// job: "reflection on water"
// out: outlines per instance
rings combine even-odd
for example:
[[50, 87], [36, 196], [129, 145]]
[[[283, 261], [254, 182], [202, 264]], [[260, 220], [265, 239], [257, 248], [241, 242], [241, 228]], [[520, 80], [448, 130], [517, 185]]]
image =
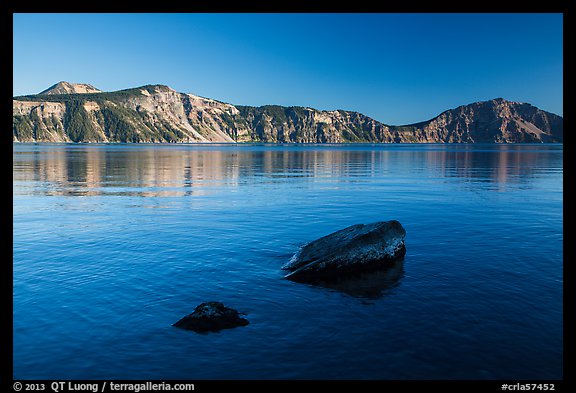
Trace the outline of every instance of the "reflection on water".
[[404, 259], [397, 261], [391, 266], [373, 271], [337, 277], [322, 279], [301, 281], [304, 283], [325, 288], [333, 289], [354, 297], [370, 299], [377, 299], [382, 297], [389, 293], [394, 288], [398, 286], [404, 274]]
[[[420, 173], [423, 178], [463, 178], [470, 181], [495, 183], [500, 190], [508, 183], [527, 182], [547, 160], [562, 152], [561, 146], [545, 145], [516, 146], [504, 145], [466, 146], [348, 146], [309, 146], [301, 147], [277, 145], [265, 146], [180, 146], [82, 145], [78, 146], [62, 145], [49, 146], [14, 145], [14, 180], [24, 182], [39, 181], [49, 183], [40, 192], [50, 195], [99, 195], [176, 196], [205, 194], [206, 187], [227, 186], [240, 186], [257, 181], [268, 182], [283, 182], [286, 178], [301, 177], [310, 179], [346, 178], [350, 181], [360, 181], [367, 177], [386, 177], [392, 170], [395, 175]], [[562, 170], [560, 158], [558, 172]]]
[[[13, 283], [14, 379], [500, 379], [556, 379], [562, 377], [562, 145], [346, 145], [342, 146], [248, 145], [88, 145], [13, 144]], [[285, 280], [281, 268], [301, 245], [351, 225], [398, 219], [406, 229], [407, 255], [391, 269], [310, 285]], [[248, 314], [249, 326], [203, 337], [173, 328], [172, 324], [203, 301], [219, 301]]]

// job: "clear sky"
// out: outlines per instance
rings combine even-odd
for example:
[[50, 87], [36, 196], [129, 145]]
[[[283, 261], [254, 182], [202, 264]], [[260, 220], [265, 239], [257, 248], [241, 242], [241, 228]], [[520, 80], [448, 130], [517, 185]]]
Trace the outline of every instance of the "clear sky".
[[89, 83], [102, 90], [111, 91], [149, 84], [165, 84], [181, 92], [191, 93], [235, 104], [258, 106], [268, 104], [307, 106], [325, 110], [340, 109], [359, 111], [387, 124], [406, 124], [430, 119], [443, 111], [463, 104], [500, 97], [510, 100], [527, 102], [562, 116], [563, 96], [562, 14], [14, 14], [13, 95], [35, 94], [62, 80], [75, 83]]

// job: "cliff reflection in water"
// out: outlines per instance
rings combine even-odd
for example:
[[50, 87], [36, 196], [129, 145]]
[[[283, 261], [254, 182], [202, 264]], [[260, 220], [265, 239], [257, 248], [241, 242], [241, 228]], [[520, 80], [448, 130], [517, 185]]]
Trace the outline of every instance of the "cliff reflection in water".
[[455, 177], [467, 179], [471, 182], [488, 182], [497, 184], [499, 190], [508, 183], [529, 182], [543, 162], [554, 158], [558, 160], [558, 171], [562, 169], [561, 145], [557, 150], [550, 146], [543, 152], [541, 146], [490, 145], [485, 147], [456, 145], [410, 146], [403, 145], [317, 146], [256, 145], [246, 146], [222, 145], [209, 146], [121, 145], [51, 145], [48, 150], [45, 145], [19, 145], [14, 150], [14, 181], [41, 181], [47, 186], [39, 189], [41, 193], [52, 195], [114, 195], [167, 196], [201, 195], [212, 187], [240, 187], [260, 183], [286, 182], [293, 177], [310, 178], [310, 181], [363, 181], [372, 177], [388, 178], [413, 177], [450, 179]]

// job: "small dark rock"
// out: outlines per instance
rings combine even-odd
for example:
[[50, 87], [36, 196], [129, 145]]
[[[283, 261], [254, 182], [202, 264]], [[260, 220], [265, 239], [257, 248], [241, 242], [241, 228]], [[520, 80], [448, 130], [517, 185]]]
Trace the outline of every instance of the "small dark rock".
[[241, 314], [236, 310], [226, 307], [220, 302], [206, 302], [197, 306], [192, 314], [187, 315], [172, 325], [180, 328], [197, 332], [216, 332], [220, 330], [225, 329], [248, 325], [250, 323], [247, 319], [240, 317]]

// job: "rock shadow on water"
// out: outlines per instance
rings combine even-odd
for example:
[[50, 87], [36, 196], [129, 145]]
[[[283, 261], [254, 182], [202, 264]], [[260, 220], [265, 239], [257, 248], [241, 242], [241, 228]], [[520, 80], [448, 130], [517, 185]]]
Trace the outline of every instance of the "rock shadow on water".
[[334, 276], [318, 278], [299, 278], [288, 277], [291, 281], [334, 290], [338, 291], [353, 297], [370, 300], [375, 300], [390, 294], [393, 289], [399, 286], [404, 275], [404, 260], [401, 259], [388, 266], [365, 272], [350, 273], [342, 276]]

